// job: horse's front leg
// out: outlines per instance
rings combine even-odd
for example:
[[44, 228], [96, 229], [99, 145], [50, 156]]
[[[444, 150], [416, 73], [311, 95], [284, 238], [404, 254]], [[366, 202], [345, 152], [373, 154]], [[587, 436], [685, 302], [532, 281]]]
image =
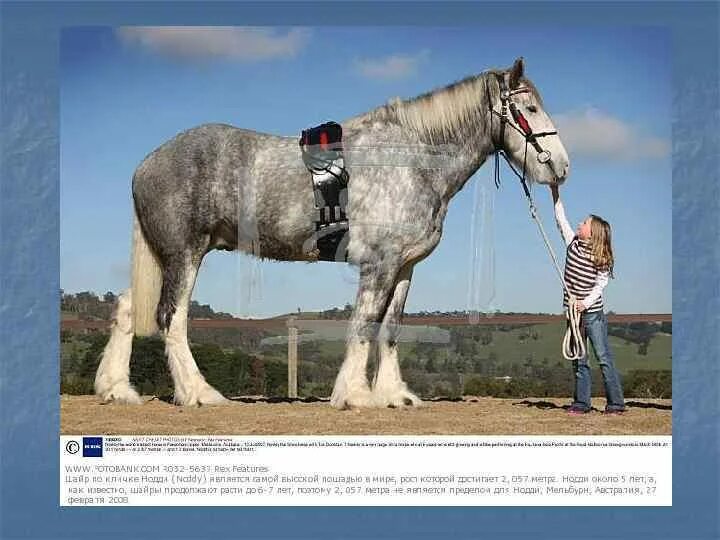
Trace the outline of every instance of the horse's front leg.
[[350, 324], [345, 358], [337, 377], [330, 401], [332, 406], [340, 409], [354, 407], [370, 407], [377, 406], [368, 384], [366, 371], [369, 354], [377, 336], [398, 272], [398, 266], [380, 263], [360, 265], [360, 282], [355, 309]]
[[401, 377], [398, 354], [398, 341], [404, 308], [411, 281], [413, 269], [413, 263], [408, 263], [400, 272], [387, 310], [383, 319], [380, 331], [378, 348], [379, 358], [379, 367], [373, 386], [374, 401], [379, 406], [401, 407], [406, 406], [418, 406], [422, 404], [421, 400], [407, 388]]

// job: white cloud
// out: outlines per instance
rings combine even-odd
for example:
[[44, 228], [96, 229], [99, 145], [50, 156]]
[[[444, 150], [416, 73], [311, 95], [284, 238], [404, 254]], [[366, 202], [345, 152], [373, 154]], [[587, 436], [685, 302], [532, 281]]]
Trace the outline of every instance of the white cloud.
[[582, 111], [578, 111], [552, 115], [552, 119], [559, 132], [561, 138], [571, 156], [578, 155], [616, 160], [629, 160], [651, 158], [661, 158], [667, 156], [670, 151], [670, 142], [665, 139], [642, 134], [639, 129], [613, 116], [593, 108], [589, 108]]
[[188, 59], [215, 58], [228, 58], [240, 61], [248, 62], [295, 56], [307, 43], [311, 31], [303, 28], [295, 28], [283, 33], [270, 29], [242, 27], [119, 27], [116, 34], [126, 43], [143, 46], [156, 52], [176, 57]]
[[417, 71], [420, 64], [426, 60], [429, 54], [429, 50], [423, 50], [414, 55], [396, 54], [379, 58], [360, 58], [355, 60], [355, 69], [358, 73], [366, 78], [384, 80], [394, 80], [403, 79], [414, 75]]

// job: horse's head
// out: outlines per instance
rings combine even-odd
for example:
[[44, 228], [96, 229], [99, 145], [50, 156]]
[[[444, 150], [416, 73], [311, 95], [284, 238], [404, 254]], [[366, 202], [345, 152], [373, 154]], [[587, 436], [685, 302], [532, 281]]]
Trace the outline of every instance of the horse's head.
[[569, 157], [552, 121], [543, 108], [542, 100], [534, 84], [524, 76], [524, 64], [522, 58], [518, 58], [509, 70], [495, 73], [494, 80], [488, 84], [493, 86], [490, 99], [492, 126], [491, 132], [496, 149], [502, 149], [519, 170], [525, 170], [529, 177], [541, 184], [563, 183], [569, 172]]

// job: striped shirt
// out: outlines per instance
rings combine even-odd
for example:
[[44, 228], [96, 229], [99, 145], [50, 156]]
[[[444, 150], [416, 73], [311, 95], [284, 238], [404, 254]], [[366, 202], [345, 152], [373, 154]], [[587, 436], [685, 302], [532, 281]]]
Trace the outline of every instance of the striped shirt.
[[[564, 278], [568, 288], [573, 295], [582, 302], [588, 312], [602, 311], [604, 307], [603, 303], [602, 292], [608, 281], [608, 272], [599, 270], [593, 263], [589, 243], [577, 237], [566, 219], [562, 203], [558, 200], [555, 205], [555, 213], [556, 221], [567, 247]], [[566, 308], [568, 304], [568, 295], [564, 289], [563, 296], [563, 303]]]

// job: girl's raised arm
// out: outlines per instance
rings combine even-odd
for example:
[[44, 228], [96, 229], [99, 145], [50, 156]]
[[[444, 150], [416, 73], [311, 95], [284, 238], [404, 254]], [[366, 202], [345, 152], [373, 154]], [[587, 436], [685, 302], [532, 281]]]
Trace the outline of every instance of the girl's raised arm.
[[566, 217], [563, 204], [559, 196], [558, 186], [552, 185], [550, 186], [554, 204], [554, 210], [557, 226], [565, 242], [566, 246], [570, 244], [575, 236], [575, 233], [572, 228]]

